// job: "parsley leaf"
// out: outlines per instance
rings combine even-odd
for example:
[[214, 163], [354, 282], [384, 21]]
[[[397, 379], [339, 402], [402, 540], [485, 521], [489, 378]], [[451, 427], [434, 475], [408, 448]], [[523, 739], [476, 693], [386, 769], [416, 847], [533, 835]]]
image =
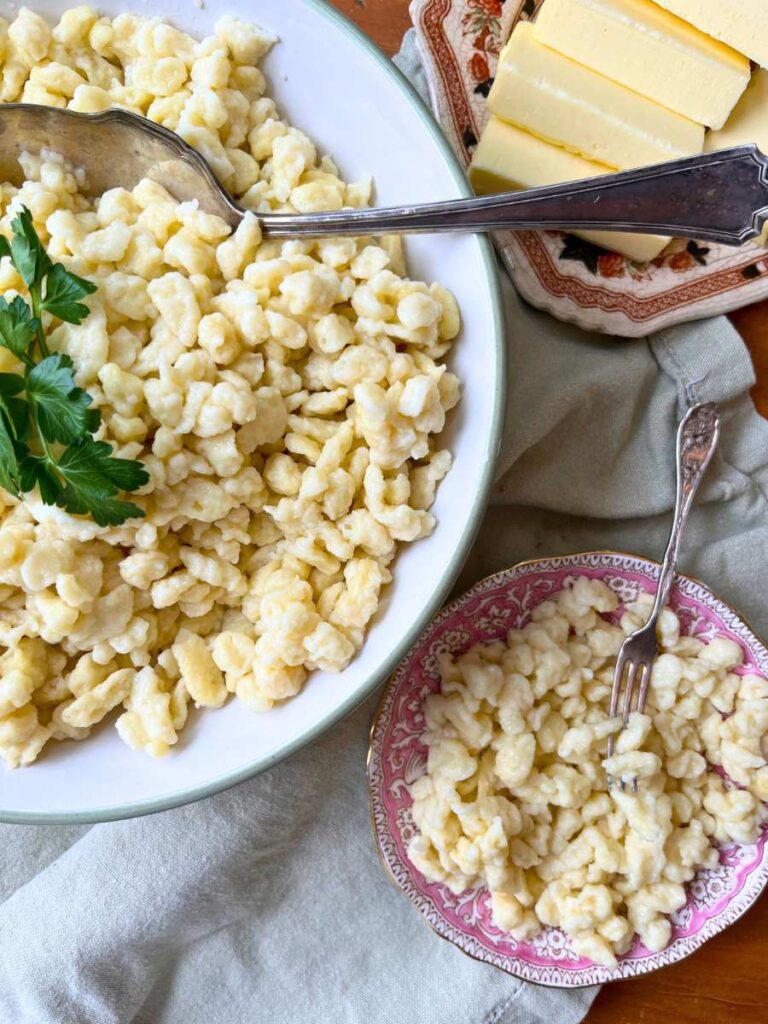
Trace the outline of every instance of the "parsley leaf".
[[13, 236], [10, 245], [10, 252], [14, 265], [27, 286], [31, 288], [35, 285], [39, 285], [52, 266], [51, 260], [45, 252], [33, 225], [32, 215], [26, 207], [22, 207], [12, 223]]
[[85, 496], [67, 486], [64, 492], [64, 502], [63, 506], [68, 513], [76, 515], [83, 515], [90, 514], [97, 524], [104, 527], [121, 525], [126, 520], [132, 518], [141, 518], [145, 517], [145, 512], [132, 502], [111, 497]]
[[98, 411], [89, 409], [93, 399], [88, 393], [75, 385], [72, 360], [68, 355], [57, 353], [44, 359], [29, 371], [26, 378], [26, 390], [35, 410], [40, 429], [47, 442], [67, 444], [81, 440], [88, 434], [97, 430], [101, 419]]
[[4, 373], [0, 373], [0, 395], [12, 397], [19, 394], [26, 389], [26, 383], [23, 377], [17, 374]]
[[63, 496], [65, 509], [76, 514], [90, 513], [99, 526], [117, 525], [127, 518], [143, 518], [145, 514], [137, 505], [113, 498], [121, 490], [135, 490], [148, 482], [149, 475], [143, 466], [136, 461], [112, 457], [112, 447], [107, 442], [87, 440], [81, 444], [68, 448], [57, 462], [57, 469], [66, 482]]
[[118, 497], [121, 491], [134, 491], [148, 482], [150, 476], [141, 462], [113, 457], [113, 446], [91, 437], [101, 424], [100, 412], [92, 407], [92, 396], [75, 384], [73, 360], [65, 353], [49, 353], [41, 318], [43, 310], [64, 323], [80, 324], [91, 312], [81, 300], [96, 291], [96, 286], [50, 260], [37, 235], [30, 212], [23, 207], [12, 223], [13, 236], [10, 242], [0, 235], [0, 259], [8, 255], [29, 290], [29, 304], [19, 295], [9, 301], [0, 295], [0, 343], [25, 364], [25, 374], [0, 373], [0, 486], [16, 497], [37, 488], [44, 503], [56, 505], [75, 515], [90, 515], [101, 526], [119, 525], [127, 519], [144, 517], [143, 509]]
[[78, 301], [97, 290], [95, 285], [70, 272], [61, 264], [54, 264], [47, 275], [45, 294], [42, 303], [42, 308], [64, 322], [79, 325], [91, 312], [86, 305]]
[[37, 486], [44, 504], [59, 506], [71, 514], [80, 515], [90, 514], [100, 526], [119, 525], [129, 518], [144, 518], [145, 512], [134, 504], [115, 497], [119, 488], [130, 489], [124, 485], [141, 486], [148, 481], [148, 475], [141, 464], [130, 460], [111, 458], [112, 447], [104, 442], [86, 441], [83, 445], [71, 447], [65, 451], [58, 462], [52, 462], [45, 456], [25, 455], [20, 464], [21, 488], [25, 493]]
[[104, 494], [113, 494], [118, 490], [134, 490], [145, 485], [149, 480], [149, 475], [144, 466], [133, 460], [112, 457], [112, 446], [106, 442], [89, 439], [80, 445], [70, 447], [63, 454], [57, 464], [63, 476], [71, 483], [86, 492], [94, 488]]
[[22, 459], [20, 463], [20, 478], [21, 490], [25, 493], [33, 490], [36, 485], [39, 489], [41, 498], [46, 505], [62, 505], [62, 499], [63, 489], [60, 481], [55, 472], [53, 466], [46, 456], [27, 454]]
[[39, 320], [34, 317], [28, 304], [19, 296], [15, 296], [9, 304], [4, 297], [0, 297], [0, 344], [7, 348], [19, 359], [24, 359], [30, 346], [35, 340], [40, 324]]
[[[10, 420], [3, 408], [0, 414], [0, 485], [8, 492], [16, 497], [20, 496], [19, 466], [13, 437], [10, 429]], [[0, 400], [0, 408], [2, 408], [2, 400]]]
[[25, 400], [15, 397], [25, 390], [25, 379], [19, 375], [14, 374], [0, 373], [0, 411], [5, 414], [8, 429], [14, 440], [20, 440], [26, 436], [29, 423], [29, 408]]

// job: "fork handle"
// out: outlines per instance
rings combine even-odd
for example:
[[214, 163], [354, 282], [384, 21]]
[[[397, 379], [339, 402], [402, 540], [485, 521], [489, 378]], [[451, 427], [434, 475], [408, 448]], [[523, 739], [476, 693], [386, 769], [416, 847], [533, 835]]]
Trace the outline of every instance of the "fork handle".
[[674, 522], [663, 561], [652, 617], [657, 618], [666, 604], [675, 575], [681, 538], [694, 497], [715, 450], [720, 435], [720, 417], [715, 403], [693, 406], [680, 424], [677, 437], [677, 491]]
[[752, 144], [599, 177], [478, 198], [380, 209], [351, 210], [303, 215], [266, 213], [259, 216], [265, 237], [277, 239], [326, 236], [342, 234], [357, 235], [414, 232], [494, 231], [501, 229], [569, 229], [640, 232], [693, 238], [737, 246], [760, 234], [768, 209], [768, 159]]

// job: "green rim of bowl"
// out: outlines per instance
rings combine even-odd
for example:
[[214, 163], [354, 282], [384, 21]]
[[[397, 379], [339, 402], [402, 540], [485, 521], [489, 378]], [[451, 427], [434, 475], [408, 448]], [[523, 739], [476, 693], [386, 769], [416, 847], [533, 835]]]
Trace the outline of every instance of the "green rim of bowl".
[[[489, 397], [492, 404], [492, 428], [485, 456], [482, 479], [463, 533], [431, 600], [377, 671], [346, 700], [277, 752], [255, 760], [245, 767], [212, 780], [166, 796], [118, 806], [71, 812], [0, 811], [0, 822], [22, 824], [84, 824], [119, 820], [160, 812], [201, 800], [247, 780], [287, 759], [318, 738], [328, 729], [352, 712], [391, 674], [445, 600], [463, 565], [480, 525], [489, 497], [502, 432], [506, 375], [506, 352], [504, 340], [504, 326], [497, 266], [492, 245], [486, 237], [478, 235], [474, 238], [484, 265], [492, 305], [496, 378], [493, 392]], [[421, 98], [399, 69], [355, 24], [324, 0], [301, 0], [307, 5], [315, 9], [344, 32], [379, 65], [409, 101], [437, 146], [462, 194], [469, 197], [472, 193], [462, 168], [437, 123]]]

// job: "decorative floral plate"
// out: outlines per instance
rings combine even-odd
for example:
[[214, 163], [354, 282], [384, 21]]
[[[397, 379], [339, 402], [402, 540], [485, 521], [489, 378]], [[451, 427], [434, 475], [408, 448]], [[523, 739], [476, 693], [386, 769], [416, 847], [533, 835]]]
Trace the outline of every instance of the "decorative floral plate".
[[[382, 697], [372, 730], [368, 770], [373, 825], [382, 859], [396, 882], [435, 931], [478, 960], [489, 962], [525, 980], [551, 986], [578, 987], [635, 977], [683, 959], [736, 920], [758, 899], [768, 881], [768, 825], [755, 846], [723, 846], [717, 868], [700, 871], [688, 887], [688, 903], [672, 916], [673, 938], [663, 953], [651, 953], [637, 940], [615, 969], [603, 967], [575, 954], [562, 931], [549, 927], [531, 941], [518, 942], [492, 924], [489, 893], [483, 887], [454, 896], [445, 886], [427, 881], [409, 861], [406, 850], [415, 830], [408, 787], [425, 772], [427, 751], [420, 739], [424, 727], [423, 703], [426, 696], [440, 687], [437, 657], [441, 652], [465, 653], [473, 644], [503, 639], [509, 629], [526, 625], [532, 609], [581, 575], [602, 580], [616, 592], [622, 604], [635, 599], [640, 591], [654, 592], [659, 566], [647, 560], [612, 552], [595, 552], [523, 563], [479, 583], [440, 613], [396, 671]], [[739, 616], [697, 581], [678, 575], [670, 600], [686, 634], [709, 638], [723, 634], [739, 642], [745, 653], [745, 666], [738, 671], [768, 674], [768, 651]]]
[[[768, 251], [751, 243], [736, 249], [712, 244], [674, 240], [656, 260], [642, 265], [571, 236], [555, 232], [498, 232], [496, 245], [520, 293], [535, 306], [588, 329], [632, 337], [641, 336], [671, 325], [737, 309], [768, 296]], [[411, 13], [430, 88], [433, 109], [459, 159], [467, 165], [487, 118], [485, 103], [495, 73], [499, 51], [518, 19], [531, 19], [541, 0], [412, 0]]]

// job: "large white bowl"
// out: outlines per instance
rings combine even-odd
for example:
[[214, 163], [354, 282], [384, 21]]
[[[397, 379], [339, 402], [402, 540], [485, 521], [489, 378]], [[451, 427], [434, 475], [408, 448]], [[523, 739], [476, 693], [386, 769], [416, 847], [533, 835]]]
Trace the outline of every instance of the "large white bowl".
[[[159, 762], [128, 750], [111, 726], [103, 727], [84, 743], [55, 743], [33, 767], [10, 772], [0, 768], [0, 820], [14, 822], [83, 822], [116, 819], [157, 811], [208, 796], [264, 770], [309, 743], [361, 701], [392, 671], [443, 601], [470, 547], [486, 501], [501, 430], [504, 370], [503, 328], [494, 261], [489, 244], [479, 237], [420, 236], [409, 241], [411, 274], [440, 281], [455, 291], [465, 323], [451, 363], [464, 382], [463, 399], [445, 434], [456, 465], [440, 487], [435, 509], [440, 524], [432, 537], [405, 549], [396, 562], [393, 583], [360, 655], [342, 675], [315, 674], [299, 696], [265, 716], [251, 713], [235, 700], [223, 709], [193, 715], [177, 748]], [[348, 180], [371, 172], [375, 176], [379, 204], [458, 197], [469, 194], [464, 175], [430, 115], [400, 73], [354, 26], [321, 0], [211, 0], [200, 10], [189, 0], [106, 0], [96, 6], [110, 16], [128, 10], [144, 15], [161, 15], [198, 37], [210, 32], [217, 17], [229, 13], [276, 31], [281, 40], [266, 62], [271, 93], [289, 119], [335, 157]], [[56, 0], [30, 0], [30, 7], [54, 18], [73, 3]], [[0, 14], [11, 19], [17, 6], [0, 0]]]

